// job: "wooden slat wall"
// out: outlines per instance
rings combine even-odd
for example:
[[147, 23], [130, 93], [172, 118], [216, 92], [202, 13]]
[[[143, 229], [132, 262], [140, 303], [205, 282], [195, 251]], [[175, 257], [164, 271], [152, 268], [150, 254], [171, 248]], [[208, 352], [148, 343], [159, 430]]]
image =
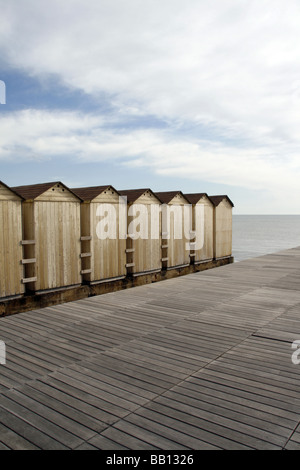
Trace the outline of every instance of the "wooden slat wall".
[[26, 285], [29, 290], [40, 291], [81, 284], [82, 280], [80, 272], [81, 268], [80, 255], [81, 250], [80, 241], [80, 200], [65, 188], [59, 184], [47, 191], [33, 201], [27, 201], [23, 203], [23, 242], [33, 241], [34, 243], [24, 245], [24, 259], [35, 259], [35, 262], [25, 265], [25, 279], [34, 279]]
[[214, 257], [218, 259], [224, 257], [232, 255], [232, 208], [230, 204], [224, 199], [215, 209], [214, 218]]
[[[213, 236], [214, 230], [214, 207], [212, 203], [204, 196], [198, 204], [193, 206], [193, 228], [196, 232], [196, 238], [199, 242], [203, 240], [203, 247], [195, 250], [195, 254], [194, 261], [199, 262], [207, 260], [212, 259], [214, 255], [213, 248], [214, 250], [214, 240]], [[196, 217], [202, 216], [201, 211], [196, 209], [198, 205], [203, 206], [204, 216], [204, 225], [202, 225], [201, 221], [197, 221]]]
[[[133, 262], [134, 266], [131, 267], [129, 272], [134, 274], [147, 272], [161, 269], [162, 265], [161, 258], [161, 227], [160, 204], [158, 200], [150, 193], [139, 197], [132, 206], [129, 205], [128, 210], [132, 210], [135, 204], [137, 211], [138, 209], [138, 205], [143, 205], [147, 211], [148, 223], [148, 238], [144, 239], [140, 237], [134, 240], [128, 238], [127, 243], [127, 249], [132, 249], [134, 250], [129, 260]], [[134, 217], [128, 215], [128, 227], [130, 224]], [[156, 233], [156, 238], [152, 237], [152, 233]]]
[[[87, 207], [83, 210], [89, 212], [89, 216], [86, 215], [83, 223], [87, 224], [89, 217], [90, 229], [90, 235], [93, 237], [90, 243], [91, 251], [91, 257], [85, 261], [87, 268], [90, 264], [91, 272], [90, 274], [85, 275], [87, 280], [94, 281], [124, 276], [126, 275], [126, 243], [125, 234], [119, 234], [119, 196], [112, 190], [107, 190], [89, 204], [82, 204]], [[97, 226], [104, 217], [99, 214], [103, 214], [107, 204], [112, 208], [113, 212], [107, 211], [104, 216], [108, 224], [108, 228], [110, 235], [105, 239], [99, 238], [97, 232]], [[86, 226], [84, 233], [87, 235], [89, 230]], [[88, 253], [88, 244], [86, 242], [86, 248]], [[115, 232], [115, 239], [113, 232]]]
[[[34, 212], [34, 202], [23, 202], [22, 205], [23, 237], [22, 238], [24, 244], [23, 249], [23, 259], [35, 259], [35, 238], [36, 236]], [[36, 262], [28, 264], [24, 267], [24, 275], [23, 279], [34, 279], [36, 274]], [[34, 282], [26, 283], [26, 288], [30, 290], [34, 290], [35, 286]]]
[[[126, 233], [133, 217], [128, 216], [127, 227], [120, 228], [119, 196], [112, 188], [103, 192], [91, 202], [82, 203], [74, 194], [61, 184], [56, 184], [34, 200], [23, 201], [11, 190], [0, 183], [0, 298], [23, 294], [26, 288], [31, 291], [40, 291], [82, 284], [82, 280], [94, 282], [141, 274], [162, 269], [163, 266], [170, 269], [203, 261], [231, 256], [232, 252], [232, 207], [225, 198], [216, 208], [206, 196], [198, 202], [204, 207], [204, 245], [199, 249], [186, 249], [192, 239], [187, 238], [184, 228], [186, 214], [182, 209], [182, 238], [175, 239], [176, 220], [171, 207], [189, 205], [188, 201], [179, 193], [169, 204], [171, 214], [168, 238], [164, 237], [161, 211], [162, 205], [150, 190], [136, 200], [134, 205], [142, 204], [147, 209], [148, 225], [148, 238], [126, 239]], [[115, 208], [115, 220], [116, 238], [100, 239], [97, 235], [97, 226], [103, 217], [97, 212], [99, 205], [103, 208], [106, 203]], [[201, 239], [203, 226], [196, 223], [195, 214], [196, 206], [193, 205], [193, 225], [191, 229], [196, 230], [196, 238]], [[125, 210], [129, 211], [134, 206], [130, 203]], [[107, 220], [110, 226], [114, 224], [114, 220]]]
[[36, 274], [37, 278], [36, 285], [36, 290], [52, 289], [60, 287], [79, 284], [81, 283], [80, 267], [80, 203], [68, 202], [39, 201], [34, 203], [35, 207], [34, 213], [36, 230]]
[[[185, 215], [183, 210], [183, 206], [190, 204], [181, 196], [176, 196], [169, 204], [170, 214], [169, 235], [168, 239], [162, 241], [168, 244], [168, 261], [167, 263], [168, 267], [172, 267], [186, 265], [190, 264], [190, 251], [186, 249], [190, 241], [190, 239], [186, 237], [184, 231]], [[172, 210], [172, 206], [180, 206], [181, 219], [182, 229], [182, 238], [178, 239], [176, 233], [177, 232], [176, 225], [177, 224], [176, 219]]]
[[[145, 204], [148, 214], [148, 239], [139, 238], [133, 242], [134, 252], [134, 261], [135, 265], [133, 269], [133, 273], [145, 272], [158, 269], [161, 269], [161, 241], [159, 228], [160, 226], [160, 219], [159, 204]], [[154, 239], [151, 238], [151, 228], [157, 231], [158, 238]]]
[[22, 257], [22, 249], [21, 242], [22, 238], [21, 201], [19, 198], [2, 185], [0, 185], [0, 298], [11, 296], [19, 295], [24, 292], [24, 287], [21, 281], [23, 274], [23, 267], [21, 263]]
[[85, 257], [81, 259], [81, 272], [85, 271], [85, 274], [82, 274], [82, 280], [90, 282], [95, 277], [91, 271], [91, 261], [94, 255], [94, 244], [92, 240], [91, 233], [92, 233], [91, 228], [91, 210], [90, 203], [82, 203], [80, 209], [81, 231], [81, 253], [91, 252], [91, 258]]

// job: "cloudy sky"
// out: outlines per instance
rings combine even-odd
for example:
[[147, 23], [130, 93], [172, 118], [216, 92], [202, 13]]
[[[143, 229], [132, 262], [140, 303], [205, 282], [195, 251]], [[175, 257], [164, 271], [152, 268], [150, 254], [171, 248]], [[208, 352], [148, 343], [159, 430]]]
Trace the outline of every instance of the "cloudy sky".
[[155, 191], [176, 190], [214, 194], [228, 194], [235, 204], [235, 214], [282, 213], [300, 214], [300, 3], [296, 0], [128, 0], [0, 0], [0, 101], [4, 102], [4, 83], [6, 88], [5, 104], [0, 104], [0, 179], [10, 186], [60, 180], [70, 187], [110, 184], [119, 189], [149, 187]]

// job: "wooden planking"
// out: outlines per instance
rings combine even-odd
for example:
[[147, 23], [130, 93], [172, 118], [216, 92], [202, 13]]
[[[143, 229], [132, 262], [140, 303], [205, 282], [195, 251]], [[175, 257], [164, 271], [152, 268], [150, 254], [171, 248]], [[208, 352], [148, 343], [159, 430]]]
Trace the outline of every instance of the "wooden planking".
[[153, 413], [150, 419], [139, 414], [130, 415], [125, 419], [115, 424], [115, 427], [124, 431], [128, 434], [132, 434], [140, 438], [146, 439], [151, 444], [158, 445], [160, 449], [167, 450], [192, 449], [200, 448], [203, 450], [215, 450], [220, 448], [211, 443], [208, 443], [201, 439], [196, 438], [183, 432], [179, 429], [174, 428], [174, 422], [172, 422], [172, 427], [166, 425], [159, 420], [153, 420]]
[[[13, 193], [8, 192], [5, 199], [0, 197], [0, 298], [2, 298], [24, 294], [24, 286], [21, 281], [23, 274], [23, 268], [20, 262], [23, 257], [21, 242], [22, 238], [22, 225], [21, 204], [21, 200], [17, 199]], [[12, 196], [9, 198], [9, 193]]]
[[298, 426], [291, 435], [289, 440], [287, 442], [285, 448], [287, 450], [299, 450], [300, 448], [300, 427], [298, 424]]
[[24, 240], [35, 240], [35, 245], [27, 245], [24, 258], [29, 259], [36, 258], [35, 264], [26, 266], [26, 278], [37, 278], [31, 282], [30, 288], [38, 291], [79, 284], [81, 283], [80, 266], [80, 255], [81, 251], [80, 242], [80, 201], [68, 192], [62, 194], [59, 198], [52, 196], [52, 192], [35, 201], [23, 203], [23, 220], [24, 232], [23, 236]]
[[[6, 426], [0, 423], [0, 433], [1, 437], [0, 448], [8, 449], [13, 450], [35, 450], [40, 448], [31, 443], [30, 441], [22, 437], [22, 435], [26, 434], [26, 424], [21, 421], [13, 420], [11, 414], [7, 413], [10, 424], [10, 426], [13, 425], [14, 429], [19, 430], [19, 434], [11, 430], [9, 426]], [[0, 418], [1, 422], [5, 422], [6, 420], [5, 412], [2, 410], [0, 410]], [[29, 429], [30, 435], [31, 440], [32, 438], [32, 431], [33, 430]], [[45, 446], [47, 445], [45, 442]]]
[[[194, 261], [197, 262], [213, 258], [214, 254], [214, 207], [212, 203], [211, 203], [205, 195], [198, 203], [193, 205], [193, 230], [195, 230], [196, 241], [197, 245], [194, 253], [195, 257]], [[204, 217], [204, 220], [201, 218]]]
[[126, 246], [126, 240], [119, 235], [119, 204], [118, 197], [113, 197], [109, 203], [110, 211], [107, 212], [106, 220], [110, 230], [115, 231], [115, 233], [108, 232], [108, 237], [103, 239], [97, 235], [97, 225], [103, 218], [96, 214], [100, 207], [104, 210], [108, 195], [103, 193], [102, 198], [98, 197], [95, 201], [88, 204], [84, 204], [85, 210], [90, 212], [88, 220], [90, 226], [84, 227], [87, 232], [89, 229], [92, 236], [91, 248], [92, 256], [91, 260], [92, 274], [89, 279], [92, 281], [112, 278], [126, 275], [126, 270], [125, 268], [126, 258], [125, 250]]
[[15, 192], [10, 190], [11, 189], [1, 182], [0, 183], [0, 201], [20, 201], [20, 197], [16, 195], [16, 193]]
[[[84, 434], [88, 439], [93, 433], [77, 422], [77, 423], [55, 410], [41, 404], [35, 399], [27, 396], [21, 392], [14, 390], [2, 397], [1, 406], [14, 415], [19, 416], [21, 415], [33, 427], [38, 429], [49, 436], [53, 440], [57, 441], [60, 445], [70, 449], [81, 444]], [[77, 436], [79, 432], [80, 437]]]
[[[226, 418], [222, 415], [215, 415], [210, 411], [201, 410], [201, 404], [194, 406], [194, 402], [183, 396], [179, 401], [172, 399], [172, 396], [160, 397], [145, 409], [140, 409], [137, 416], [135, 416], [136, 422], [141, 422], [140, 415], [149, 417], [143, 426], [147, 429], [154, 424], [155, 428], [159, 426], [164, 426], [166, 430], [160, 431], [172, 438], [177, 442], [182, 444], [186, 442], [190, 449], [205, 449], [210, 446], [227, 450], [247, 448], [260, 449], [280, 449], [280, 443], [285, 441], [275, 438], [279, 445], [269, 443], [262, 438], [266, 436], [249, 428], [231, 418]], [[133, 419], [130, 415], [128, 419]]]
[[[168, 231], [167, 241], [168, 245], [167, 253], [168, 257], [168, 267], [180, 266], [183, 265], [190, 264], [190, 259], [189, 257], [190, 251], [186, 248], [190, 241], [186, 234], [185, 225], [187, 225], [187, 221], [185, 219], [186, 214], [183, 206], [188, 204], [188, 200], [179, 195], [172, 199], [166, 208], [166, 212], [162, 212], [162, 217], [166, 220]], [[181, 228], [180, 233], [178, 231], [179, 227]]]
[[136, 199], [134, 203], [129, 203], [127, 208], [128, 212], [128, 232], [133, 232], [133, 234], [128, 233], [126, 246], [127, 256], [127, 268], [130, 268], [130, 273], [133, 274], [149, 272], [158, 269], [160, 270], [162, 266], [161, 257], [161, 226], [160, 205], [158, 200], [154, 198], [151, 192], [147, 191], [145, 194]]
[[43, 201], [49, 202], [47, 201], [56, 202], [78, 202], [79, 200], [69, 189], [62, 184], [58, 183], [52, 187], [43, 192], [43, 193], [36, 198], [37, 201]]
[[225, 198], [214, 210], [214, 258], [221, 258], [226, 256], [230, 256], [232, 252], [232, 207]]
[[[300, 383], [300, 368], [291, 362], [291, 338], [300, 334], [299, 321], [300, 290], [293, 281], [293, 275], [299, 276], [299, 250], [295, 249], [214, 270], [109, 294], [0, 319], [0, 339], [7, 341], [7, 365], [1, 366], [0, 391], [0, 425], [3, 431], [0, 447], [11, 448], [132, 449], [295, 449], [299, 447], [300, 396], [298, 392]], [[280, 288], [280, 281], [288, 275], [293, 288]]]

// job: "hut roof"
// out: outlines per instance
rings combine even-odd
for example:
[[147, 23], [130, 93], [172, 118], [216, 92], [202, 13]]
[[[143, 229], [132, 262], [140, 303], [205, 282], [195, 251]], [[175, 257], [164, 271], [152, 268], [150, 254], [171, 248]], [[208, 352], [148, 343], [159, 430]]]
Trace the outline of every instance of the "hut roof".
[[232, 207], [234, 207], [234, 205], [233, 203], [227, 195], [218, 195], [216, 196], [210, 196], [210, 198], [216, 207], [225, 199], [229, 202]]
[[38, 184], [28, 185], [13, 187], [12, 189], [19, 195], [24, 199], [27, 200], [35, 199], [45, 192], [50, 189], [54, 186], [58, 184], [59, 184], [76, 196], [76, 197], [80, 199], [72, 190], [59, 181], [54, 181], [56, 182], [50, 182]]
[[24, 199], [21, 195], [17, 193], [18, 192], [14, 190], [16, 189], [10, 187], [4, 183], [4, 182], [0, 180], [0, 185], [4, 186], [7, 189], [12, 192], [21, 199]]
[[161, 202], [162, 202], [157, 194], [153, 192], [150, 188], [142, 188], [144, 189], [139, 189], [123, 190], [119, 191], [120, 195], [125, 196], [127, 197], [127, 201], [130, 203], [134, 202], [135, 201], [145, 193], [148, 191], [149, 191]]
[[187, 199], [185, 195], [180, 191], [168, 191], [164, 192], [156, 192], [155, 194], [162, 202], [167, 204], [175, 197], [180, 194], [181, 195], [186, 199]]
[[184, 195], [188, 201], [192, 204], [197, 204], [199, 201], [203, 196], [207, 197], [209, 201], [213, 204], [213, 202], [210, 197], [209, 197], [207, 193], [192, 193], [190, 194], [184, 194]]
[[73, 192], [84, 201], [92, 200], [94, 199], [105, 191], [109, 189], [115, 190], [116, 194], [120, 194], [117, 190], [110, 185], [105, 185], [107, 186], [95, 186], [91, 187], [73, 188], [72, 189]]

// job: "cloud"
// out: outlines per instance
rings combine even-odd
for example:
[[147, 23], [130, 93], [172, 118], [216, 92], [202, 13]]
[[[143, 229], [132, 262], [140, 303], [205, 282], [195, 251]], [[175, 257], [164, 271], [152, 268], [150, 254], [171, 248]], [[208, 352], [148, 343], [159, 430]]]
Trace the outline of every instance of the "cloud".
[[14, 159], [47, 159], [53, 156], [72, 155], [74, 151], [78, 153], [80, 149], [80, 141], [83, 148], [81, 136], [85, 135], [85, 140], [89, 139], [90, 130], [101, 122], [98, 118], [71, 112], [53, 112], [29, 109], [0, 116], [0, 159], [8, 161]]
[[293, 158], [283, 159], [275, 159], [267, 147], [255, 148], [249, 150], [194, 137], [188, 139], [181, 135], [176, 136], [168, 129], [119, 129], [109, 125], [103, 116], [82, 114], [77, 112], [24, 110], [0, 117], [0, 160], [5, 161], [29, 159], [42, 161], [59, 159], [63, 157], [82, 164], [92, 162], [110, 161], [134, 168], [144, 168], [158, 175], [172, 176], [211, 181], [220, 184], [226, 184], [258, 190], [267, 190], [277, 192], [284, 191], [287, 183], [290, 191], [295, 191], [300, 197], [299, 184], [299, 161], [294, 153]]
[[[197, 178], [255, 189], [267, 188], [274, 193], [282, 190], [295, 191], [300, 175], [299, 161], [300, 127], [300, 33], [299, 29], [300, 5], [296, 0], [239, 0], [191, 1], [173, 0], [89, 0], [85, 2], [78, 0], [53, 1], [35, 0], [5, 2], [1, 1], [0, 32], [0, 53], [5, 63], [41, 80], [52, 76], [54, 82], [85, 93], [100, 103], [103, 93], [108, 96], [114, 113], [107, 124], [103, 115], [56, 112], [51, 113], [30, 110], [1, 118], [1, 158], [10, 158], [14, 152], [26, 158], [53, 158], [57, 155], [75, 155], [79, 161], [97, 161], [103, 159], [118, 159], [126, 165], [148, 167], [159, 174]], [[143, 128], [125, 128], [129, 119], [145, 119]], [[165, 125], [160, 128], [147, 127], [146, 121], [150, 116]]]
[[299, 6], [295, 0], [290, 0], [288, 8], [283, 0], [254, 0], [237, 2], [233, 0], [216, 0], [213, 5], [205, 0], [192, 0], [184, 4], [181, 0], [146, 0], [142, 2], [138, 0], [66, 1], [53, 0], [49, 9], [45, 0], [28, 0], [24, 5], [12, 0], [4, 5], [1, 12], [4, 29], [0, 37], [1, 54], [13, 65], [22, 68], [37, 77], [53, 73], [70, 87], [80, 89], [95, 96], [103, 92], [111, 94], [113, 102], [121, 109], [131, 105], [141, 112], [169, 119], [206, 123], [213, 123], [219, 127], [250, 136], [271, 134], [276, 126], [289, 133], [290, 123], [295, 121], [299, 104], [294, 92], [295, 84], [300, 77], [300, 66], [297, 61], [300, 52], [299, 29], [296, 19], [299, 15]]

